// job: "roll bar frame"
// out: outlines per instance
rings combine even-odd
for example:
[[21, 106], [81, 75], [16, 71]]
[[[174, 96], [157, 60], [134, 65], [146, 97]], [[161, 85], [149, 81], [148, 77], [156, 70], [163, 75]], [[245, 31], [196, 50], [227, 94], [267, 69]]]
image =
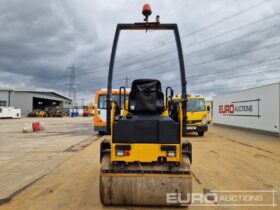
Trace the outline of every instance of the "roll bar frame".
[[173, 31], [174, 33], [177, 49], [179, 64], [180, 69], [181, 85], [182, 109], [183, 113], [183, 135], [187, 134], [186, 133], [186, 108], [187, 96], [187, 92], [186, 88], [187, 84], [185, 72], [184, 60], [181, 42], [178, 28], [177, 24], [162, 24], [158, 22], [142, 22], [144, 23], [125, 24], [127, 23], [118, 24], [116, 28], [112, 49], [111, 54], [108, 77], [107, 86], [107, 93], [106, 97], [107, 107], [107, 114], [106, 118], [107, 134], [110, 135], [111, 133], [111, 106], [112, 84], [113, 74], [115, 59], [118, 43], [120, 32], [123, 30], [142, 30], [146, 31], [151, 30], [166, 30]]

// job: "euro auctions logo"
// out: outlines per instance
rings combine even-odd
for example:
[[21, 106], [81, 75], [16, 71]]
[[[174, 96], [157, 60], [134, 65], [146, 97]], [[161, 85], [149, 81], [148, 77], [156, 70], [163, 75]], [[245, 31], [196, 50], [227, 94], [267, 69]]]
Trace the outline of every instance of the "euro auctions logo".
[[273, 189], [271, 190], [210, 190], [204, 193], [189, 193], [185, 194], [177, 193], [166, 193], [166, 203], [171, 204], [178, 204], [182, 206], [189, 206], [187, 205], [196, 206], [201, 206], [207, 207], [211, 206], [222, 207], [276, 207], [278, 202], [276, 198], [278, 197], [276, 195], [277, 191]]
[[233, 104], [229, 104], [231, 105], [220, 105], [219, 108], [219, 113], [234, 114], [232, 113], [241, 112], [252, 112], [253, 110], [253, 105], [246, 105], [236, 106]]
[[259, 109], [260, 105], [260, 99], [255, 99], [253, 100], [235, 101], [231, 102], [227, 104], [222, 104], [218, 106], [219, 111], [218, 109], [219, 114], [221, 114], [225, 116], [239, 116], [256, 117], [260, 117]]

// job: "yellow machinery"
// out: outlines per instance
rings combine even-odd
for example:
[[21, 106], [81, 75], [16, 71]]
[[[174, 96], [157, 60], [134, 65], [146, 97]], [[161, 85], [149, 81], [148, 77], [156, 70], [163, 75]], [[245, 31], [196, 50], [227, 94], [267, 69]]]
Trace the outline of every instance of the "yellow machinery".
[[52, 110], [49, 115], [52, 117], [63, 117], [63, 113], [60, 106], [57, 106], [53, 109]]
[[[197, 95], [192, 95], [188, 94], [187, 99], [188, 97], [187, 108], [187, 115], [186, 128], [188, 132], [197, 132], [199, 136], [203, 136], [205, 132], [209, 131], [208, 130], [208, 124], [207, 126], [208, 120], [208, 113], [206, 105], [205, 98], [201, 96]], [[178, 101], [182, 99], [179, 97], [173, 97], [174, 101]]]
[[87, 112], [88, 110], [89, 116], [93, 116], [94, 115], [94, 111], [92, 103], [93, 102], [89, 102], [88, 108]]
[[83, 116], [86, 117], [93, 116], [94, 115], [93, 111], [93, 107], [91, 102], [90, 101], [88, 105], [85, 109], [84, 107], [83, 114]]
[[48, 117], [48, 113], [45, 111], [39, 111], [37, 115], [39, 117]]
[[[192, 190], [192, 176], [191, 172], [192, 150], [191, 144], [182, 138], [185, 131], [186, 111], [186, 84], [183, 54], [178, 29], [176, 24], [162, 24], [158, 22], [148, 22], [148, 16], [151, 14], [150, 5], [144, 5], [143, 13], [146, 17], [144, 23], [126, 24], [118, 24], [115, 36], [111, 57], [108, 80], [107, 93], [107, 130], [111, 137], [101, 142], [100, 149], [101, 172], [100, 173], [100, 199], [103, 205], [123, 205], [176, 206], [187, 205], [191, 202], [190, 197]], [[138, 79], [133, 81], [127, 102], [122, 102], [121, 98], [125, 98], [126, 89], [122, 87], [119, 89], [120, 99], [119, 103], [115, 103], [111, 97], [112, 91], [112, 81], [114, 61], [119, 34], [121, 30], [170, 30], [174, 32], [177, 47], [180, 69], [182, 93], [182, 100], [178, 103], [173, 103], [173, 91], [169, 86], [166, 90], [165, 98], [162, 92], [160, 81], [153, 79]], [[124, 111], [121, 111], [121, 107], [124, 107]], [[167, 98], [171, 99], [167, 103]]]

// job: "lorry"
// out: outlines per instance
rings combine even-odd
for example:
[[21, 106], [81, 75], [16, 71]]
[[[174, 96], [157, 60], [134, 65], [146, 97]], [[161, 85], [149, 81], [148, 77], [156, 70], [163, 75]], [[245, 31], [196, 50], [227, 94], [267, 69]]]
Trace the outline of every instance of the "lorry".
[[[208, 107], [206, 105], [205, 98], [202, 96], [198, 95], [194, 95], [188, 94], [187, 99], [188, 97], [187, 108], [187, 113], [186, 128], [187, 132], [197, 132], [199, 136], [204, 136], [204, 133], [208, 131], [208, 124], [207, 126], [208, 120], [208, 110], [210, 111]], [[175, 101], [180, 101], [181, 99], [182, 98], [177, 95], [174, 98]]]
[[[107, 104], [106, 99], [107, 89], [105, 88], [95, 92], [95, 94], [94, 117], [94, 131], [98, 132], [101, 135], [105, 134], [107, 132], [106, 128]], [[120, 98], [120, 94], [118, 89], [112, 89], [112, 98], [115, 103], [119, 103]], [[125, 102], [128, 98], [128, 96], [130, 89], [128, 88], [125, 93], [126, 96], [125, 99], [122, 98], [124, 104]], [[120, 108], [123, 109], [123, 107]]]

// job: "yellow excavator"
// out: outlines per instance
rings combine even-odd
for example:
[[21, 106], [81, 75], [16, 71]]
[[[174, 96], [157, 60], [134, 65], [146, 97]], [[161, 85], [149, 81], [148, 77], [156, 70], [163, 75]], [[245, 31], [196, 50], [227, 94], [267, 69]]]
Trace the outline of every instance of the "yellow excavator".
[[[187, 99], [185, 70], [181, 43], [177, 24], [160, 24], [158, 16], [156, 22], [149, 22], [148, 19], [152, 12], [150, 5], [145, 4], [143, 8], [144, 22], [129, 24], [118, 24], [116, 30], [112, 49], [107, 86], [107, 131], [110, 137], [102, 141], [100, 145], [100, 160], [101, 164], [100, 177], [100, 200], [103, 205], [126, 205], [149, 206], [187, 206], [191, 203], [192, 181], [191, 165], [192, 159], [192, 144], [182, 138], [186, 131], [186, 104]], [[177, 48], [181, 79], [182, 99], [179, 103], [172, 103], [173, 99], [173, 91], [171, 87], [166, 88], [165, 95], [163, 94], [160, 81], [155, 79], [138, 79], [133, 81], [127, 102], [125, 102], [125, 87], [120, 87], [119, 91], [120, 97], [119, 103], [115, 103], [112, 99], [112, 82], [115, 56], [119, 35], [121, 30], [142, 30], [147, 32], [151, 30], [168, 30], [174, 32]], [[123, 111], [120, 107], [124, 107]]]

